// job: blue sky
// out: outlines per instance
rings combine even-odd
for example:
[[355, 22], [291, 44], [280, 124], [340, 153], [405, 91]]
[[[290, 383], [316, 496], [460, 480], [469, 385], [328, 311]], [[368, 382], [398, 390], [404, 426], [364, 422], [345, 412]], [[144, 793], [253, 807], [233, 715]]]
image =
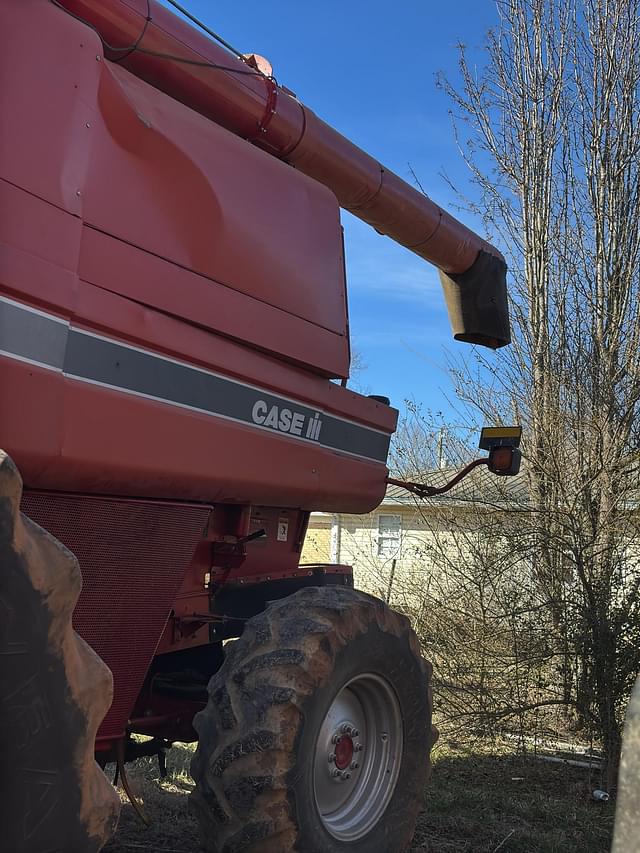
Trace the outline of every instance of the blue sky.
[[[450, 102], [436, 87], [435, 75], [442, 71], [455, 81], [457, 72], [457, 44], [462, 41], [482, 61], [481, 48], [485, 31], [497, 21], [493, 0], [455, 0], [443, 3], [432, 0], [327, 0], [315, 3], [286, 1], [212, 4], [206, 0], [181, 0], [182, 4], [241, 52], [257, 52], [271, 60], [277, 80], [292, 89], [308, 107], [407, 181], [411, 181], [409, 163], [426, 191], [434, 200], [474, 227], [469, 216], [451, 209], [456, 200], [440, 173], [445, 172], [464, 188], [466, 173], [455, 146], [449, 116]], [[407, 397], [437, 411], [450, 412], [446, 400], [452, 391], [445, 369], [445, 348], [452, 352], [464, 346], [452, 340], [436, 269], [348, 214], [344, 213], [352, 345], [367, 367], [354, 379], [370, 393], [386, 394], [399, 409]]]

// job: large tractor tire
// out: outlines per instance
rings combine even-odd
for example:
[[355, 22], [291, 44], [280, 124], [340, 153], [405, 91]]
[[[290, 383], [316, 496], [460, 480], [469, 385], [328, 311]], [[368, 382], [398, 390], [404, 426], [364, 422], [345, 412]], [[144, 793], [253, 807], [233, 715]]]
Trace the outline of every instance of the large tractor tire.
[[15, 853], [94, 853], [102, 848], [115, 829], [120, 805], [117, 795], [94, 760], [94, 735], [112, 700], [112, 680], [110, 671], [92, 650], [72, 631], [72, 613], [82, 585], [78, 562], [65, 547], [19, 512], [23, 484], [12, 460], [0, 450], [0, 767], [1, 849]]
[[203, 848], [213, 853], [399, 853], [409, 848], [430, 768], [431, 724], [430, 665], [423, 660], [408, 620], [367, 594], [339, 587], [306, 588], [285, 599], [271, 603], [267, 610], [249, 621], [241, 638], [229, 645], [225, 663], [210, 682], [208, 706], [194, 720], [200, 741], [191, 768], [197, 786], [191, 797], [200, 821]]
[[640, 676], [639, 674], [629, 701], [626, 714], [618, 783], [613, 845], [611, 853], [637, 853], [640, 845]]

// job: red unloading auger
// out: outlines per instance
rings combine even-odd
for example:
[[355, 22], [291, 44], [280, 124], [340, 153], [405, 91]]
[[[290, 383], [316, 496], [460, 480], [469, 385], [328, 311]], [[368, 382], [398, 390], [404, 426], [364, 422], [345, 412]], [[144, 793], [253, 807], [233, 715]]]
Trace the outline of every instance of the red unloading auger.
[[105, 56], [165, 93], [332, 189], [342, 207], [438, 268], [455, 339], [497, 348], [510, 342], [506, 288], [506, 265], [500, 252], [316, 116], [273, 79], [200, 32], [153, 0], [52, 0], [95, 28], [104, 43]]

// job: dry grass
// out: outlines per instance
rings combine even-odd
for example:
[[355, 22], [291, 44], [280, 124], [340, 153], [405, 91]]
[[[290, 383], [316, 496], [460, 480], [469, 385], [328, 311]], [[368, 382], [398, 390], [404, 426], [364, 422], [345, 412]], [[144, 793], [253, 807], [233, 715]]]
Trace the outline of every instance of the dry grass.
[[[156, 760], [151, 758], [141, 759], [127, 767], [130, 782], [152, 824], [148, 827], [144, 826], [128, 801], [124, 793], [120, 788], [123, 807], [116, 836], [104, 849], [104, 853], [167, 853], [200, 853], [197, 824], [188, 807], [188, 795], [194, 786], [189, 773], [189, 766], [195, 746], [177, 744], [167, 752], [167, 777], [161, 781]], [[115, 767], [111, 765], [106, 768], [112, 779]]]
[[[433, 776], [428, 789], [425, 809], [419, 819], [412, 853], [575, 853], [604, 853], [609, 850], [614, 812], [613, 805], [593, 802], [590, 792], [600, 781], [589, 777], [589, 771], [481, 748], [453, 751], [440, 748], [435, 755]], [[199, 853], [196, 822], [189, 813], [187, 796], [193, 785], [187, 773], [193, 748], [178, 745], [167, 753], [168, 778], [161, 782], [154, 759], [141, 760], [129, 770], [132, 783], [142, 800], [153, 824], [147, 829], [142, 825], [129, 804], [125, 802], [117, 835], [105, 849], [106, 853]]]
[[426, 808], [419, 819], [412, 853], [420, 851], [431, 853], [518, 853], [604, 853], [610, 849], [614, 815], [614, 804], [594, 802], [590, 792], [599, 786], [599, 780], [590, 776], [588, 770], [544, 762], [538, 759], [476, 748], [472, 751], [448, 752], [441, 748], [435, 756], [433, 776], [427, 792]]

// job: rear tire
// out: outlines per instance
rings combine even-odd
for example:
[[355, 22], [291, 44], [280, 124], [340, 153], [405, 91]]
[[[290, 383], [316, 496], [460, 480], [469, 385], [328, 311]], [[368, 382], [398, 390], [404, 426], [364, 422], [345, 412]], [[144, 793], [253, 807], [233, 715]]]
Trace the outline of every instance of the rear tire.
[[366, 594], [339, 587], [308, 588], [275, 603], [249, 621], [241, 638], [229, 646], [226, 662], [209, 684], [209, 705], [193, 721], [200, 738], [191, 769], [197, 786], [191, 798], [199, 817], [203, 847], [211, 853], [347, 853], [400, 853], [410, 845], [428, 777], [431, 734], [430, 665], [422, 659], [414, 633], [407, 619]]
[[72, 613], [82, 585], [78, 561], [58, 541], [19, 512], [23, 484], [11, 459], [0, 450], [0, 744], [0, 801], [2, 805], [2, 849], [16, 853], [34, 853], [38, 851], [63, 851], [67, 853], [97, 853], [114, 832], [120, 808], [118, 796], [94, 760], [94, 743], [97, 729], [112, 701], [112, 678], [108, 667], [72, 629]]

